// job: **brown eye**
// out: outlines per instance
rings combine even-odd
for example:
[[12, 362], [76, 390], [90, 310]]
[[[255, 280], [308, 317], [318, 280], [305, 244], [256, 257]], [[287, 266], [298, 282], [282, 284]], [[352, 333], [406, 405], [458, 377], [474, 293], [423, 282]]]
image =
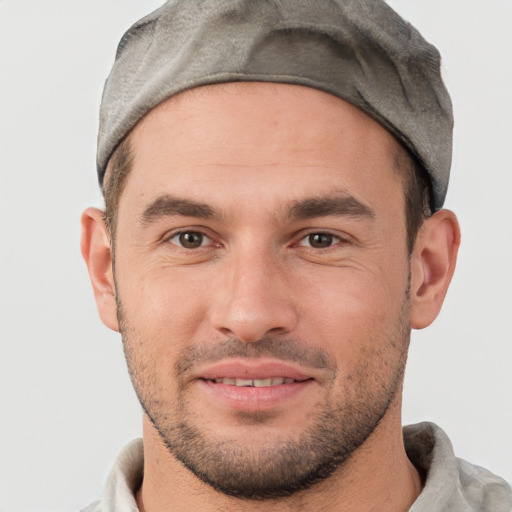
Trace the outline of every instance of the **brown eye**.
[[340, 242], [340, 238], [334, 235], [327, 233], [313, 233], [303, 238], [299, 245], [309, 247], [316, 249], [325, 249], [330, 247], [334, 244]]
[[186, 249], [196, 249], [201, 247], [205, 245], [209, 240], [209, 238], [203, 234], [199, 232], [190, 231], [188, 232], [183, 232], [175, 234], [169, 241], [174, 244], [182, 247]]
[[308, 236], [310, 246], [314, 248], [326, 248], [331, 246], [333, 242], [333, 236], [329, 234], [323, 233], [316, 233]]

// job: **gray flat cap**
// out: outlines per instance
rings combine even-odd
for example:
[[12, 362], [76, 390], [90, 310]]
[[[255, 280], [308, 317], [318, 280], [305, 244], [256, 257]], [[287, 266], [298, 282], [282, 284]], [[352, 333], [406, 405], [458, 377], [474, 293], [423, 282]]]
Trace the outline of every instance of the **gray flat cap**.
[[110, 156], [121, 141], [147, 112], [168, 98], [184, 90], [203, 85], [239, 81], [261, 81], [304, 85], [331, 93], [358, 107], [390, 131], [422, 164], [431, 178], [434, 209], [441, 209], [446, 194], [451, 162], [453, 120], [451, 102], [440, 75], [440, 56], [436, 48], [426, 42], [416, 29], [406, 22], [381, 0], [171, 0], [131, 27], [120, 42], [112, 71], [106, 82], [101, 106], [97, 161], [99, 179], [101, 184]]

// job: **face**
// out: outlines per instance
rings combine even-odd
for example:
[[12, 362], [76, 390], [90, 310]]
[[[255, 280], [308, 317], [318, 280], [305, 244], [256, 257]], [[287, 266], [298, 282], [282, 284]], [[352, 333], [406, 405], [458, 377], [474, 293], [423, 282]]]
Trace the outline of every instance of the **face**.
[[402, 183], [393, 166], [395, 141], [381, 126], [349, 104], [320, 91], [296, 86], [252, 83], [210, 86], [175, 97], [152, 111], [132, 132], [133, 166], [120, 201], [115, 241], [115, 282], [119, 321], [131, 376], [142, 406], [172, 455], [206, 483], [229, 495], [258, 499], [289, 495], [342, 470], [346, 459], [355, 455], [399, 400], [410, 330], [409, 277]]

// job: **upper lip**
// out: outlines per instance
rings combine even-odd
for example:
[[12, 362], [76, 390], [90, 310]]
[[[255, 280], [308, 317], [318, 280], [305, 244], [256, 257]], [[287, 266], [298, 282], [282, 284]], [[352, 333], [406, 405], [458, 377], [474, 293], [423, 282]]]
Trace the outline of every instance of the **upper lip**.
[[297, 368], [292, 364], [285, 362], [267, 359], [236, 358], [203, 365], [194, 372], [194, 378], [209, 380], [227, 378], [252, 379], [250, 380], [278, 377], [286, 378], [301, 381], [313, 378], [313, 376], [302, 371]]

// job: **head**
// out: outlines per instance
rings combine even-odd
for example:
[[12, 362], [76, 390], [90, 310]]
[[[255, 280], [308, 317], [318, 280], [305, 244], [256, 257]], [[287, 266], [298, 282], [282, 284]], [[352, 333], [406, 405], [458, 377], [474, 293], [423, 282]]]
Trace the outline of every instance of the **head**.
[[[452, 214], [441, 210], [425, 221], [411, 255], [408, 249], [403, 180], [396, 168], [397, 142], [385, 129], [358, 109], [328, 94], [297, 86], [269, 84], [239, 85], [225, 84], [192, 91], [162, 104], [137, 125], [131, 136], [131, 164], [118, 205], [115, 238], [115, 264], [102, 212], [89, 212], [84, 219], [84, 253], [88, 259], [102, 320], [109, 326], [121, 331], [131, 375], [144, 410], [170, 452], [204, 481], [228, 494], [257, 499], [286, 495], [303, 489], [335, 472], [385, 423], [399, 423], [400, 393], [411, 326], [424, 327], [436, 317], [453, 268], [458, 234]], [[269, 378], [294, 379], [291, 383], [261, 388], [239, 388], [229, 383], [237, 376], [266, 385]]]
[[[439, 164], [419, 136], [402, 133], [395, 123], [332, 92], [307, 84], [222, 80], [226, 82], [193, 87], [147, 107], [144, 116], [117, 124], [115, 148], [109, 135], [100, 140], [100, 168], [107, 168], [104, 184], [107, 213], [91, 209], [84, 212], [82, 245], [103, 323], [121, 332], [131, 378], [145, 413], [147, 431], [153, 433], [166, 460], [222, 493], [247, 499], [270, 499], [293, 495], [338, 475], [351, 465], [386, 453], [386, 447], [401, 441], [400, 418], [401, 390], [411, 328], [424, 328], [437, 317], [453, 272], [460, 238], [454, 214], [443, 209], [429, 215], [429, 196], [435, 210], [440, 205]], [[378, 16], [386, 8], [374, 0], [362, 6], [377, 6]], [[232, 11], [229, 25], [245, 18]], [[165, 8], [159, 19], [171, 20]], [[149, 19], [136, 30], [152, 27]]]

